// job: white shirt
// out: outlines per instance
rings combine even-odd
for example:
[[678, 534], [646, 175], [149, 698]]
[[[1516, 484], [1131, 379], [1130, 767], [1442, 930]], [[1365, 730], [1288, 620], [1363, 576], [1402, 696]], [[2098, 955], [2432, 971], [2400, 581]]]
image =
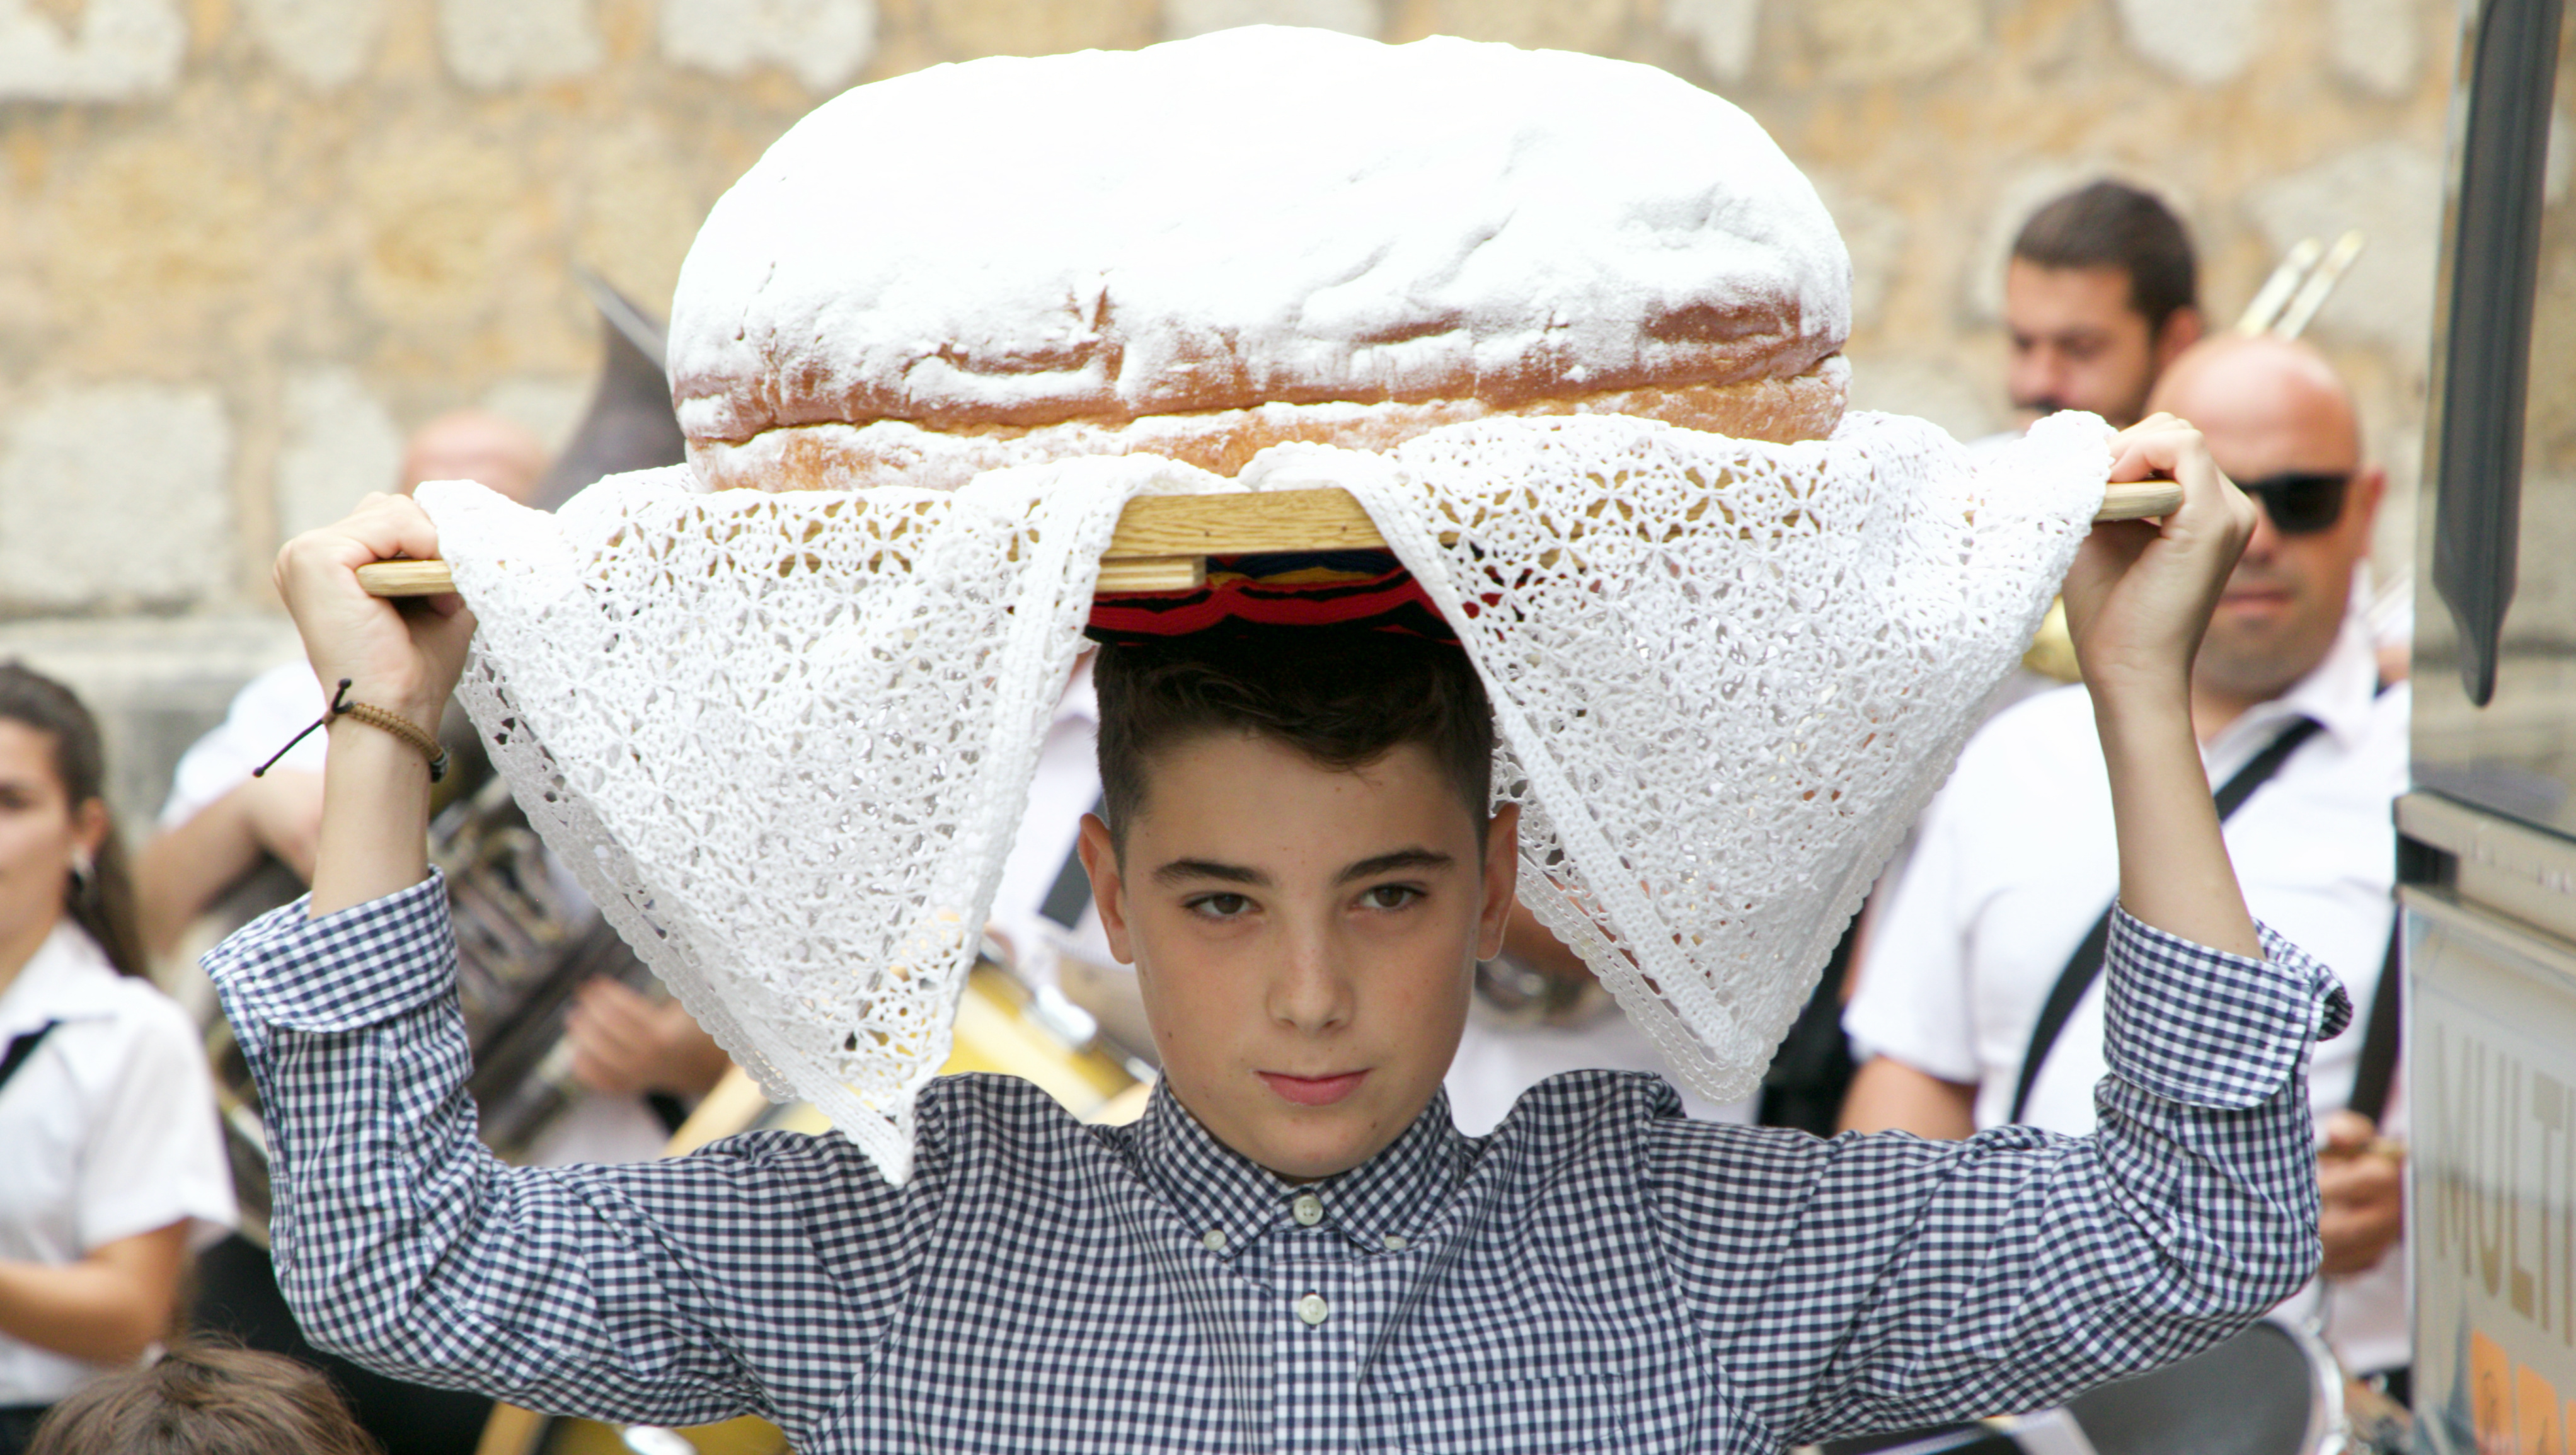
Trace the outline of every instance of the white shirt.
[[[0, 1045], [51, 1020], [60, 1022], [0, 1091], [0, 1139], [8, 1170], [0, 1179], [0, 1260], [64, 1267], [109, 1243], [192, 1219], [191, 1244], [203, 1248], [235, 1223], [236, 1211], [208, 1067], [197, 1033], [177, 1004], [144, 981], [119, 975], [88, 936], [68, 920], [61, 922], [0, 995]], [[100, 1373], [96, 1367], [0, 1336], [0, 1405], [52, 1404]]]
[[[1976, 1086], [1975, 1121], [1981, 1129], [2007, 1121], [2033, 1025], [2068, 957], [2117, 892], [2118, 864], [2108, 785], [2087, 693], [2079, 686], [2041, 694], [1998, 716], [1973, 739], [1925, 817], [1912, 862], [1873, 932], [1845, 1023], [1859, 1055], [1883, 1055], [1941, 1079]], [[2252, 708], [2202, 747], [2212, 785], [2222, 784], [2299, 716], [2314, 717], [2322, 727], [2226, 825], [2225, 838], [2251, 912], [2335, 970], [2365, 1015], [2387, 950], [2394, 871], [2393, 799], [2407, 786], [2409, 693], [2403, 685], [2378, 695], [2370, 633], [2351, 618], [2320, 665], [2279, 698]], [[2070, 1015], [2034, 1086], [2023, 1121], [2072, 1134], [2095, 1130], [2094, 1085], [2104, 1073], [2102, 998], [2098, 981]], [[2368, 1274], [2336, 1283], [2329, 1336], [2350, 1368], [2366, 1371], [2407, 1363], [2402, 1245]], [[2317, 1048], [2310, 1092], [2319, 1117], [2349, 1101], [2362, 1039], [2359, 1027]], [[2403, 1128], [2403, 1107], [2392, 1097], [2386, 1130]]]
[[1527, 1091], [1554, 1075], [1577, 1070], [1649, 1071], [1662, 1077], [1678, 1090], [1687, 1116], [1701, 1120], [1749, 1125], [1756, 1109], [1752, 1098], [1721, 1106], [1698, 1094], [1679, 1079], [1660, 1050], [1625, 1013], [1614, 1008], [1576, 1026], [1509, 1024], [1479, 1001], [1473, 1005], [1458, 1051], [1444, 1080], [1454, 1123], [1468, 1135], [1491, 1133]]

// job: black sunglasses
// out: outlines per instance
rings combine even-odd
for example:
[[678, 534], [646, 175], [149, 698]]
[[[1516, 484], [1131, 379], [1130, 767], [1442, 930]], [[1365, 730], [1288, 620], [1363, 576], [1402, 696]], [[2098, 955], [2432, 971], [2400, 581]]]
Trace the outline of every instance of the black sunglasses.
[[2285, 472], [2257, 479], [2237, 482], [2239, 489], [2260, 503], [2276, 531], [2285, 537], [2310, 534], [2331, 529], [2341, 517], [2352, 473]]

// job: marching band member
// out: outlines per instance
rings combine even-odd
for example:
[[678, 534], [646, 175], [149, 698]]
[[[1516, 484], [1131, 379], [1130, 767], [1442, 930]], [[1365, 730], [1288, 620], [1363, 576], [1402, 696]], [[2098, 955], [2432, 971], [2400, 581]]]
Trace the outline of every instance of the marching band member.
[[187, 1255], [232, 1225], [236, 1213], [204, 1055], [185, 1012], [148, 982], [125, 869], [105, 802], [101, 739], [90, 712], [61, 685], [15, 664], [0, 665], [0, 1138], [8, 1171], [0, 1177], [0, 1453], [21, 1451], [43, 1411], [110, 1367], [133, 1363], [172, 1326]]

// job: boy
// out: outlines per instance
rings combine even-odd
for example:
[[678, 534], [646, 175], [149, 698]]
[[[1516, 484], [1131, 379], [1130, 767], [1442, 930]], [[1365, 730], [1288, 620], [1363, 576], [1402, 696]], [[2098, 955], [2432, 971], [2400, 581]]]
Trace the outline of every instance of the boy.
[[[2316, 1261], [2305, 1047], [2349, 1015], [2329, 976], [2247, 918], [2226, 861], [2187, 718], [2187, 666], [2214, 597], [2251, 528], [2251, 511], [2183, 425], [2160, 417], [2120, 437], [2114, 479], [2176, 473], [2186, 503], [2162, 524], [2098, 529], [2066, 585], [2119, 803], [2124, 905], [2109, 972], [2115, 1042], [2100, 1135], [2076, 1140], [2009, 1128], [1963, 1144], [1757, 1132], [1682, 1121], [1661, 1082], [1593, 1072], [1545, 1084], [1489, 1139], [1457, 1136], [1437, 1089], [1462, 1020], [1473, 958], [1495, 949], [1514, 886], [1516, 813], [1484, 811], [1489, 719], [1456, 647], [1379, 641], [1241, 650], [1199, 642], [1113, 653], [1100, 664], [1107, 821], [1086, 824], [1082, 852], [1113, 947], [1135, 963], [1168, 1073], [1146, 1118], [1126, 1131], [1083, 1128], [1008, 1078], [951, 1078], [923, 1093], [914, 1179], [891, 1188], [844, 1141], [755, 1134], [677, 1162], [605, 1169], [506, 1170], [473, 1143], [449, 989], [444, 901], [420, 857], [426, 770], [401, 735], [337, 718], [319, 874], [306, 918], [284, 910], [219, 949], [212, 964], [273, 1116], [280, 1279], [315, 1339], [412, 1377], [470, 1384], [519, 1403], [671, 1425], [758, 1411], [808, 1450], [1769, 1448], [1828, 1435], [2030, 1407], [2206, 1346], [2299, 1284]], [[356, 565], [437, 551], [426, 517], [390, 499], [281, 553], [279, 579], [321, 677], [354, 679], [353, 699], [426, 721], [453, 682], [471, 623], [459, 610], [406, 617], [359, 591]]]
[[150, 1364], [104, 1375], [53, 1407], [36, 1430], [26, 1455], [381, 1455], [378, 1445], [359, 1428], [338, 1392], [322, 1373], [281, 1355], [210, 1343], [181, 1343]]

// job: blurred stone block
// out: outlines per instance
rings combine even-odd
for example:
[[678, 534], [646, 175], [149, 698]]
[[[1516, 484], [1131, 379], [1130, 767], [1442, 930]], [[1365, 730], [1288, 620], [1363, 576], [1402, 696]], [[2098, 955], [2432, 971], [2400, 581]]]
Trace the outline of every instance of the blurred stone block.
[[347, 85], [365, 71], [385, 25], [384, 0], [241, 0], [248, 27], [270, 59], [309, 85], [326, 90]]
[[1852, 319], [1855, 332], [1872, 328], [1879, 323], [1887, 296], [1902, 268], [1908, 236], [1907, 216], [1897, 208], [1825, 176], [1810, 174], [1842, 237], [1852, 263]]
[[223, 593], [233, 573], [236, 547], [228, 483], [233, 444], [231, 425], [213, 389], [128, 383], [53, 390], [0, 423], [0, 611], [186, 605]]
[[2347, 229], [2362, 229], [2368, 244], [2310, 326], [2319, 338], [2369, 341], [2386, 346], [2416, 371], [2424, 369], [2429, 356], [2432, 303], [2444, 199], [2441, 160], [2431, 151], [2402, 141], [2364, 144], [2252, 189], [2246, 203], [2276, 256], [2307, 236], [2330, 242]]
[[1377, 0], [1163, 0], [1165, 37], [1177, 39], [1248, 25], [1265, 24], [1309, 27], [1374, 38], [1379, 35], [1383, 20]]
[[343, 518], [366, 492], [393, 489], [403, 453], [403, 438], [385, 406], [368, 390], [354, 371], [341, 365], [299, 371], [287, 380], [284, 402], [285, 435], [276, 472], [277, 534], [280, 540]]
[[1981, 0], [1807, 0], [1799, 8], [1822, 55], [1826, 74], [1840, 80], [1883, 81], [1934, 74], [1975, 52], [1986, 31]]
[[2330, 50], [2338, 73], [2380, 96], [2396, 97], [2411, 91], [2416, 81], [2422, 53], [2422, 7], [2413, 0], [2332, 0]]
[[164, 94], [176, 85], [187, 48], [188, 27], [177, 0], [78, 0], [67, 19], [57, 19], [54, 7], [23, 0], [0, 0], [0, 100], [114, 102]]
[[1727, 84], [1743, 80], [1751, 73], [1757, 50], [1762, 12], [1761, 0], [1666, 0], [1662, 13], [1666, 27], [1695, 41], [1702, 63], [1718, 83]]
[[1623, 54], [1633, 7], [1631, 0], [1412, 0], [1398, 20], [1399, 39], [1434, 33], [1451, 34], [1477, 40], [1499, 41], [1522, 47], [1586, 51], [1613, 56]]
[[1159, 38], [1162, 18], [1156, 0], [989, 0], [922, 0], [921, 9], [942, 49], [957, 60], [990, 55], [1039, 56], [1093, 48], [1120, 49], [1139, 47]]
[[2235, 78], [2250, 64], [2263, 42], [2270, 9], [2269, 0], [2118, 0], [2118, 9], [2130, 46], [2139, 54], [2186, 81], [2205, 87], [2216, 86]]
[[659, 41], [666, 61], [736, 78], [763, 64], [779, 64], [813, 92], [835, 91], [858, 75], [874, 52], [878, 15], [874, 0], [661, 0]]
[[441, 52], [451, 73], [463, 84], [485, 90], [497, 90], [583, 75], [598, 68], [604, 55], [590, 0], [439, 0], [438, 31]]

